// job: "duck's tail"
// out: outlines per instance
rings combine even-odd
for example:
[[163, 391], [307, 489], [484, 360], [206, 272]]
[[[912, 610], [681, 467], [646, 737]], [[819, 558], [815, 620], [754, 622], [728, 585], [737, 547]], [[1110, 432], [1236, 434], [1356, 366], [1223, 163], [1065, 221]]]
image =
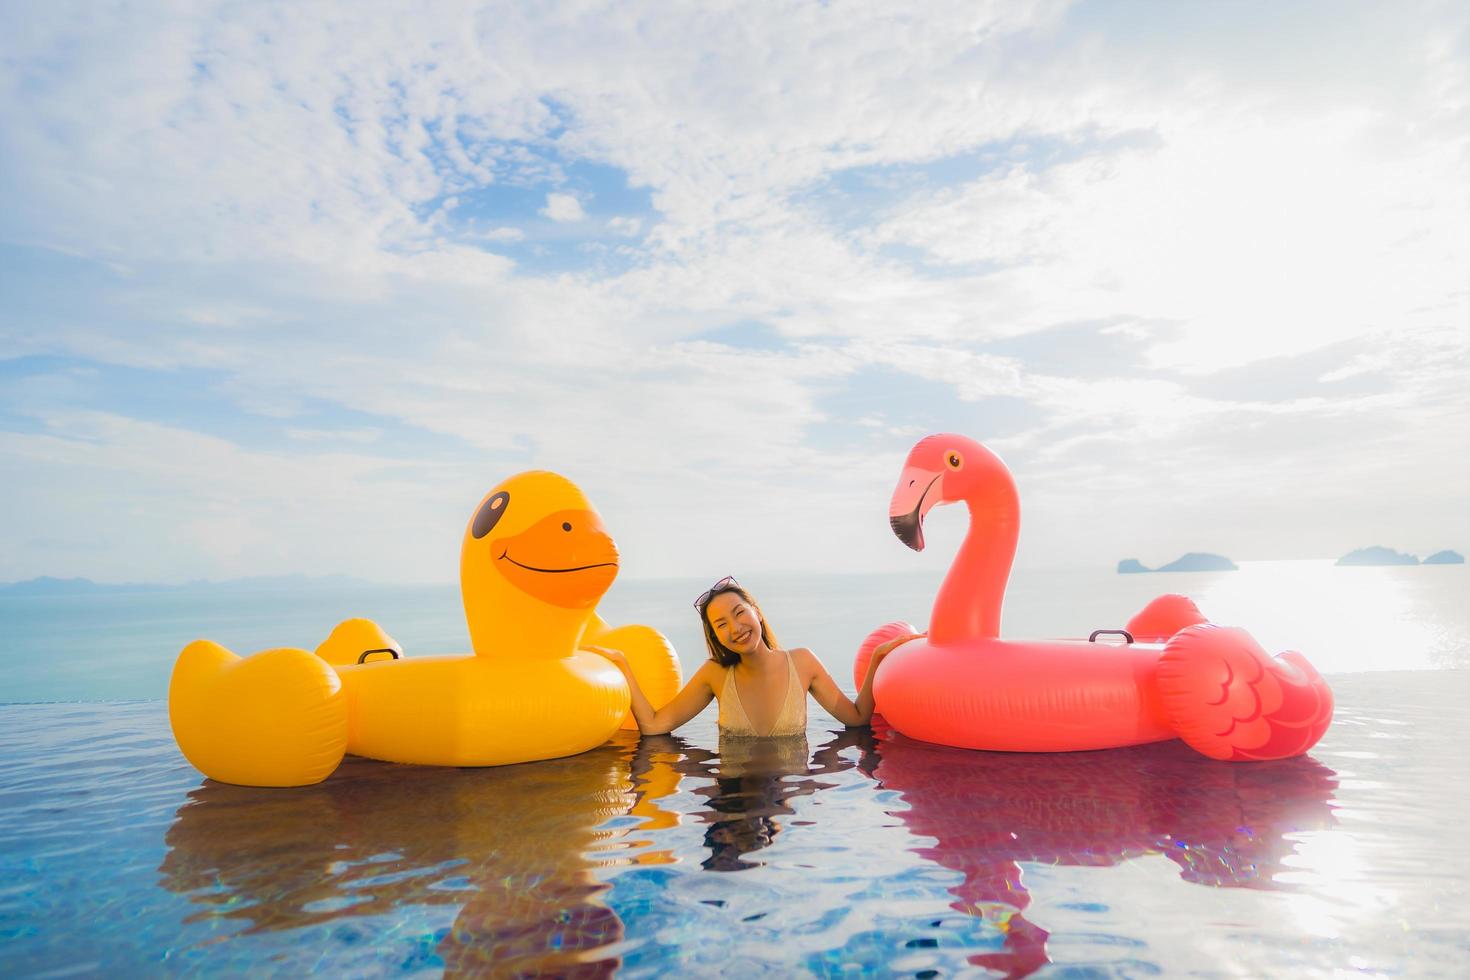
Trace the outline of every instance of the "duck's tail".
[[339, 677], [329, 664], [306, 650], [287, 648], [268, 650], [243, 659], [212, 641], [196, 640], [181, 651], [172, 674], [169, 691], [170, 721], [177, 743], [188, 761], [208, 777], [224, 782], [255, 786], [299, 786], [318, 783], [334, 770], [345, 753], [348, 731], [348, 703]]
[[1292, 650], [1272, 659], [1244, 629], [1204, 623], [1184, 628], [1169, 639], [1157, 667], [1157, 682], [1171, 726], [1186, 743], [1211, 758], [1229, 761], [1257, 761], [1299, 756], [1315, 745], [1329, 727], [1333, 712], [1333, 696], [1327, 683], [1301, 654]]

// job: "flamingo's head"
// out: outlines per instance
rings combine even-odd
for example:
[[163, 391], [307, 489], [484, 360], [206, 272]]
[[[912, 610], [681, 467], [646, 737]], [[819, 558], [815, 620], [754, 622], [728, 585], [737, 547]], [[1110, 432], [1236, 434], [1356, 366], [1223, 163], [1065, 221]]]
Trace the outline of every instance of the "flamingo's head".
[[904, 544], [917, 551], [924, 549], [923, 518], [934, 506], [979, 498], [992, 486], [1014, 487], [1008, 471], [999, 457], [975, 440], [956, 434], [943, 433], [927, 436], [913, 447], [908, 456], [890, 504], [890, 526]]

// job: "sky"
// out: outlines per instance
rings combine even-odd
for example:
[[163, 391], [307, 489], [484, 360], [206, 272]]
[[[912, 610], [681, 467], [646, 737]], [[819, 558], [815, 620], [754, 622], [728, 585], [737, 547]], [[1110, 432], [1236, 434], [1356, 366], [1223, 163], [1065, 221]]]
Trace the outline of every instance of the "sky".
[[1470, 545], [1470, 17], [1452, 3], [959, 3], [885, 3], [5, 4], [0, 25], [0, 582], [42, 575], [161, 582], [304, 573], [400, 582], [453, 582], [463, 528], [486, 490], [522, 469], [555, 469], [582, 485], [621, 547], [626, 577], [715, 577], [745, 571], [895, 571], [948, 562], [964, 526], [959, 507], [933, 512], [927, 554], [915, 557], [890, 534], [886, 507], [909, 447], [930, 431], [961, 432], [1005, 458], [1021, 489], [1023, 568], [1163, 563], [1192, 550], [1245, 560], [1333, 556], [1374, 543], [1418, 554]]

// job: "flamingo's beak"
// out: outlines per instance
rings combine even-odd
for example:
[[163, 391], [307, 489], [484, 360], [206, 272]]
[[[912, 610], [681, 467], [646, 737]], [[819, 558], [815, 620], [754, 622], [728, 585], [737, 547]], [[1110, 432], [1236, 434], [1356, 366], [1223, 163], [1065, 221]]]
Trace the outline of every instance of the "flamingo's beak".
[[925, 515], [941, 498], [936, 486], [944, 473], [910, 465], [904, 469], [890, 503], [890, 525], [897, 537], [906, 545], [916, 551], [922, 551], [924, 547], [922, 523]]

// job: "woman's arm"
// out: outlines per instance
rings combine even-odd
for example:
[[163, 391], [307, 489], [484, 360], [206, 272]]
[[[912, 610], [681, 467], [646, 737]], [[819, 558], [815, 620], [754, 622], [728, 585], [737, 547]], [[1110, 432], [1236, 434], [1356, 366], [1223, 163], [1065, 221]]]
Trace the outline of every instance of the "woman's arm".
[[839, 721], [848, 726], [858, 726], [868, 724], [874, 711], [873, 682], [878, 666], [887, 655], [902, 644], [927, 634], [907, 634], [884, 642], [875, 648], [869, 660], [865, 676], [855, 702], [849, 700], [813, 653], [806, 649], [794, 650], [793, 654], [801, 654], [810, 659], [815, 668], [809, 688], [811, 694], [826, 711]]
[[585, 646], [581, 649], [601, 655], [617, 666], [624, 676], [630, 691], [632, 712], [642, 734], [665, 734], [683, 725], [702, 711], [714, 697], [710, 681], [710, 669], [718, 666], [711, 663], [703, 664], [686, 685], [661, 709], [654, 709], [641, 689], [625, 656], [619, 651], [597, 646]]

